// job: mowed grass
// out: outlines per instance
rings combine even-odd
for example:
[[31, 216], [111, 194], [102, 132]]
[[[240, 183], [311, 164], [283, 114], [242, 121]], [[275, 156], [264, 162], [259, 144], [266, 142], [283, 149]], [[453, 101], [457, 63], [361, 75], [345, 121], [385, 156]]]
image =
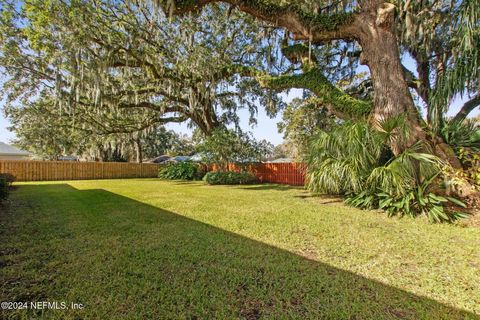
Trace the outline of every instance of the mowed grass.
[[201, 183], [167, 182], [154, 179], [138, 179], [17, 184], [7, 207], [0, 207], [1, 279], [0, 301], [52, 301], [84, 304], [83, 310], [3, 310], [1, 318], [102, 319], [235, 319], [475, 319], [480, 313], [480, 229], [446, 225], [432, 225], [421, 219], [387, 218], [383, 213], [362, 211], [347, 207], [335, 200], [311, 197], [303, 189], [272, 185], [236, 186], [208, 186]]

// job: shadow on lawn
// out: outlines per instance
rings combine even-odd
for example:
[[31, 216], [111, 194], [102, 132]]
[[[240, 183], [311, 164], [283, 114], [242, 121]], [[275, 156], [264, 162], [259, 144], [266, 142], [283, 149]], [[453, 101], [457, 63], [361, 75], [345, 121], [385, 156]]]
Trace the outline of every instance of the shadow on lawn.
[[[75, 317], [86, 318], [225, 318], [240, 317], [250, 319], [265, 318], [393, 319], [397, 318], [420, 319], [456, 319], [475, 318], [474, 314], [459, 310], [440, 303], [316, 261], [309, 260], [291, 253], [185, 217], [180, 215], [102, 190], [78, 190], [66, 185], [28, 185], [19, 187], [12, 198], [20, 204], [8, 214], [0, 214], [0, 221], [4, 229], [0, 239], [7, 246], [2, 252], [3, 269], [1, 295], [3, 301], [18, 301], [23, 298], [39, 301], [64, 300], [84, 303], [86, 309], [74, 311], [46, 311], [53, 318]], [[7, 311], [6, 316], [19, 316], [23, 311]], [[13, 276], [17, 278], [16, 283], [8, 280]]]

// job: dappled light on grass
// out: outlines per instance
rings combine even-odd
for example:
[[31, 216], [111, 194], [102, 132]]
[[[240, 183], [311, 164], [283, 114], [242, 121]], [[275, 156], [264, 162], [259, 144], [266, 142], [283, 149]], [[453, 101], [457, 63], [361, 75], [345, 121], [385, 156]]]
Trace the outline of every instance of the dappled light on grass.
[[[291, 220], [289, 231], [268, 223], [270, 216], [262, 216], [262, 207], [257, 204], [257, 197], [276, 209], [275, 200], [284, 199], [284, 203], [297, 206], [295, 219], [303, 219], [308, 223], [315, 224], [308, 212], [302, 217], [302, 199], [292, 197], [302, 191], [270, 188], [254, 190], [264, 186], [232, 187], [218, 187], [204, 186], [199, 183], [179, 184], [151, 180], [94, 181], [21, 185], [12, 195], [11, 207], [1, 214], [2, 270], [1, 301], [38, 300], [79, 302], [85, 305], [85, 309], [72, 311], [46, 310], [44, 315], [53, 318], [225, 318], [240, 317], [249, 319], [286, 317], [299, 318], [446, 319], [476, 318], [474, 313], [460, 309], [474, 306], [463, 300], [452, 301], [451, 306], [399, 288], [406, 278], [403, 274], [415, 266], [405, 265], [403, 270], [397, 270], [398, 284], [392, 286], [362, 275], [333, 266], [333, 261], [323, 262], [331, 252], [322, 254], [323, 248], [311, 238], [309, 230], [298, 220]], [[9, 311], [1, 314], [11, 318], [24, 315], [25, 311]], [[455, 291], [461, 288], [454, 283], [437, 283]], [[280, 224], [284, 218], [280, 215], [274, 218]], [[290, 251], [304, 252], [307, 258]], [[471, 295], [475, 299], [475, 288], [473, 283]], [[238, 209], [230, 203], [235, 198]], [[219, 216], [215, 215], [212, 208], [217, 208]], [[251, 214], [256, 209], [256, 220]], [[329, 236], [326, 228], [322, 234]]]

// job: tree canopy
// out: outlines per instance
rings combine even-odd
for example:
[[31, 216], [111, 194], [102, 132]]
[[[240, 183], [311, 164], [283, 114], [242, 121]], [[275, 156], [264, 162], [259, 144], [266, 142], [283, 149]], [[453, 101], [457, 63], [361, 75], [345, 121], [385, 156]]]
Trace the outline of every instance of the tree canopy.
[[[458, 92], [473, 95], [455, 118], [461, 119], [477, 106], [478, 80], [478, 1], [398, 1], [386, 2], [379, 0], [347, 1], [270, 1], [264, 0], [241, 2], [233, 1], [223, 1], [272, 25], [284, 28], [294, 43], [284, 53], [293, 62], [304, 63], [304, 72], [284, 75], [264, 83], [267, 87], [271, 84], [278, 89], [296, 87], [305, 88], [317, 94], [339, 116], [345, 118], [362, 115], [369, 118], [374, 127], [381, 127], [381, 122], [393, 117], [405, 117], [409, 134], [392, 139], [390, 146], [396, 155], [418, 141], [427, 141], [431, 127], [438, 133], [437, 127], [442, 121], [452, 99]], [[370, 109], [367, 101], [358, 100], [335, 86], [325, 73], [324, 62], [329, 60], [330, 49], [312, 59], [316, 48], [339, 46], [341, 42], [346, 50], [338, 56], [353, 58], [369, 67], [373, 99]], [[209, 4], [220, 1], [204, 0], [200, 1], [159, 1], [164, 9], [172, 14], [182, 14], [193, 11], [197, 12]], [[455, 161], [450, 157], [448, 148], [437, 141], [430, 141], [436, 154], [456, 165]], [[417, 62], [417, 72], [410, 72], [401, 62], [401, 52], [409, 52]], [[427, 106], [426, 127], [413, 98], [419, 96]], [[311, 67], [312, 60], [321, 66], [317, 69]], [[438, 69], [430, 74], [432, 66]], [[447, 14], [450, 19], [444, 19]]]
[[57, 108], [56, 118], [62, 118], [74, 128], [98, 133], [135, 132], [164, 123], [189, 121], [207, 134], [217, 127], [232, 124], [238, 126], [238, 109], [248, 108], [253, 124], [259, 103], [265, 106], [272, 115], [281, 102], [276, 95], [261, 88], [256, 80], [239, 77], [236, 66], [265, 68], [266, 62], [262, 48], [266, 46], [251, 18], [238, 12], [231, 12], [221, 5], [211, 7], [200, 15], [192, 15], [170, 20], [151, 5], [137, 1], [58, 1], [27, 1], [19, 8], [13, 4], [3, 4], [1, 19], [0, 64], [9, 76], [3, 87], [7, 96], [7, 115], [13, 110], [25, 108], [37, 99], [48, 99]]
[[193, 145], [174, 132], [167, 130], [161, 125], [152, 125], [148, 129], [131, 132], [118, 131], [109, 133], [99, 133], [85, 129], [72, 127], [71, 121], [65, 116], [58, 116], [58, 109], [52, 101], [40, 99], [21, 109], [16, 108], [9, 111], [11, 128], [16, 134], [14, 143], [23, 149], [29, 151], [39, 159], [50, 160], [57, 160], [62, 156], [72, 156], [87, 160], [114, 161], [134, 161], [141, 162], [146, 159], [151, 159], [167, 153], [175, 155], [193, 153]]

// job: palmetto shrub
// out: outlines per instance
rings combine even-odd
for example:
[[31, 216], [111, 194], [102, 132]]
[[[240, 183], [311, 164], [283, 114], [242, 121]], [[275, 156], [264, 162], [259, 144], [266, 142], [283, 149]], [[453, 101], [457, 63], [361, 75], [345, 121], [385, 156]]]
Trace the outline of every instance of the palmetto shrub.
[[455, 170], [455, 175], [467, 180], [479, 190], [480, 190], [480, 122], [475, 119], [466, 119], [462, 121], [454, 121], [452, 120], [444, 122], [440, 131], [440, 134], [445, 142], [451, 146], [455, 151], [462, 165], [463, 170]]
[[307, 188], [315, 193], [342, 194], [357, 193], [363, 191], [367, 177], [378, 164], [384, 151], [383, 144], [383, 139], [364, 124], [354, 123], [346, 123], [329, 132], [321, 132], [311, 141], [310, 148], [307, 158]]
[[10, 186], [11, 186], [15, 179], [12, 174], [0, 174], [0, 201], [6, 199], [9, 193]]
[[447, 144], [454, 148], [458, 153], [460, 148], [467, 148], [475, 152], [480, 152], [480, 124], [477, 120], [473, 119], [466, 119], [462, 121], [458, 121], [448, 120], [444, 122], [440, 130], [439, 134]]
[[395, 158], [387, 146], [387, 142], [392, 138], [394, 130], [402, 130], [401, 121], [393, 121], [382, 125], [382, 130], [373, 130], [367, 123], [345, 123], [329, 132], [322, 132], [312, 141], [307, 159], [307, 188], [314, 193], [345, 195], [347, 204], [357, 207], [369, 209], [379, 208], [384, 210], [390, 215], [408, 215], [413, 216], [424, 214], [433, 222], [451, 221], [464, 216], [460, 213], [447, 210], [445, 204], [450, 203], [457, 205], [463, 205], [458, 199], [442, 197], [432, 191], [432, 183], [441, 172], [442, 167], [446, 165], [438, 158], [422, 151], [427, 147], [417, 143]]
[[5, 199], [8, 195], [8, 184], [5, 178], [4, 177], [0, 177], [0, 201]]

